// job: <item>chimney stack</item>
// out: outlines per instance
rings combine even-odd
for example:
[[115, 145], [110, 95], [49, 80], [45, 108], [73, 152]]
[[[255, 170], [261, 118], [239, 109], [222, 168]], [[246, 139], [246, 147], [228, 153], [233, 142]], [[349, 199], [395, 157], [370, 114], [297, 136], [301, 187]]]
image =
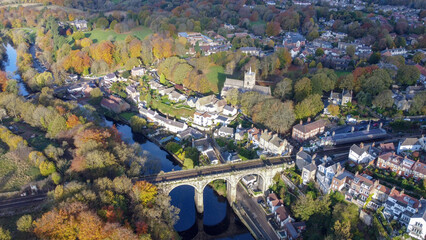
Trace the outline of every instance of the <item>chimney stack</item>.
[[333, 131], [332, 134], [332, 136], [335, 136], [335, 131]]
[[360, 144], [360, 148], [364, 148], [364, 145], [362, 141]]
[[381, 129], [383, 125], [382, 121], [379, 125], [380, 130]]
[[353, 133], [355, 129], [354, 126], [352, 126], [351, 131]]
[[310, 123], [311, 122], [311, 118], [309, 117], [308, 116], [307, 122]]
[[316, 158], [317, 154], [315, 152], [312, 157], [312, 161], [313, 160]]
[[300, 147], [299, 152], [302, 152], [303, 151], [303, 147]]
[[367, 127], [367, 131], [371, 130], [370, 129], [370, 124], [368, 124]]
[[300, 121], [300, 125], [303, 125], [303, 121], [301, 119]]
[[373, 142], [372, 145], [372, 147], [375, 147], [375, 142]]

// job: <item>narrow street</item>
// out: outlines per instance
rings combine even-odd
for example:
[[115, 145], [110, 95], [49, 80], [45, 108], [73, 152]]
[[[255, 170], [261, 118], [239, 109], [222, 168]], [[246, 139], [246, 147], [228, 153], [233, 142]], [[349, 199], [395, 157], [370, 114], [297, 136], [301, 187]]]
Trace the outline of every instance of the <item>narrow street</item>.
[[249, 211], [246, 211], [250, 218], [261, 232], [265, 239], [275, 240], [279, 240], [279, 239], [274, 230], [268, 222], [266, 214], [263, 210], [261, 206], [257, 202], [257, 198], [252, 198], [240, 184], [238, 184], [237, 189], [237, 202], [241, 204], [244, 209]]

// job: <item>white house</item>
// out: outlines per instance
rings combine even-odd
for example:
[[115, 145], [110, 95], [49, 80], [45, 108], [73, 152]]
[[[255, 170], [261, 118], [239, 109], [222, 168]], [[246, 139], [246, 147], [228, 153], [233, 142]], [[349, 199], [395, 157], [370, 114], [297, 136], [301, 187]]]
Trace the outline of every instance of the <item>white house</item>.
[[138, 90], [137, 92], [137, 89], [132, 85], [128, 85], [126, 88], [126, 92], [131, 99], [135, 102], [138, 103], [140, 100], [140, 94]]
[[164, 88], [158, 89], [158, 93], [162, 96], [167, 95], [173, 91], [174, 91], [174, 87], [166, 88], [165, 86]]
[[222, 114], [226, 116], [233, 116], [237, 114], [237, 109], [229, 105], [225, 105], [223, 108]]
[[283, 205], [283, 201], [279, 199], [275, 193], [272, 193], [268, 195], [267, 200], [267, 204], [269, 207], [271, 212], [274, 213], [275, 213], [275, 210], [279, 208], [279, 207]]
[[226, 126], [222, 126], [215, 132], [215, 136], [226, 137], [233, 138], [234, 136], [234, 129]]
[[188, 101], [186, 102], [189, 107], [194, 108], [196, 107], [196, 103], [198, 99], [199, 98], [194, 97], [190, 97], [186, 100]]
[[426, 238], [426, 200], [420, 200], [420, 202], [418, 210], [410, 219], [408, 226], [407, 231], [411, 237], [421, 240]]
[[134, 67], [131, 71], [131, 75], [134, 77], [139, 77], [145, 75], [146, 71], [146, 69], [142, 67]]
[[186, 100], [186, 96], [177, 92], [178, 91], [173, 91], [169, 93], [168, 92], [168, 97], [170, 101], [177, 102], [184, 101]]
[[156, 121], [155, 120], [155, 117], [157, 114], [158, 113], [150, 109], [143, 108], [139, 108], [139, 113], [143, 116], [148, 120], [152, 122]]
[[211, 126], [213, 123], [214, 116], [210, 115], [211, 114], [204, 112], [206, 113], [195, 112], [193, 118], [193, 122], [197, 125], [205, 127], [207, 126]]
[[113, 73], [109, 73], [111, 74], [108, 74], [104, 76], [104, 80], [106, 83], [110, 83], [115, 82], [118, 80], [115, 74]]
[[359, 147], [355, 144], [352, 145], [349, 152], [349, 159], [358, 164], [365, 163], [367, 163], [375, 159], [376, 156], [371, 146], [364, 146], [364, 144], [362, 142]]
[[399, 141], [398, 151], [398, 155], [400, 152], [409, 151], [417, 151], [421, 149], [421, 144], [417, 138], [406, 138], [404, 141], [400, 142]]
[[78, 84], [67, 89], [67, 90], [69, 93], [73, 93], [80, 92], [84, 90], [84, 88], [83, 84], [79, 83], [81, 84]]
[[154, 90], [163, 88], [165, 86], [163, 85], [158, 82], [154, 80], [150, 80], [152, 81], [149, 81], [150, 88]]
[[391, 191], [387, 200], [384, 205], [384, 209], [383, 212], [386, 218], [390, 220], [390, 221], [394, 219], [407, 226], [410, 222], [410, 218], [416, 213], [419, 206], [419, 201], [416, 199], [406, 194], [405, 194], [403, 190], [401, 192], [397, 191], [394, 186]]
[[187, 124], [182, 122], [176, 121], [174, 118], [173, 120], [163, 117], [159, 115], [156, 115], [154, 119], [156, 123], [165, 128], [169, 131], [175, 133], [177, 133], [183, 131], [188, 128]]
[[243, 177], [242, 181], [244, 184], [244, 185], [248, 186], [254, 184], [257, 180], [257, 179], [256, 175], [250, 175]]
[[217, 115], [213, 120], [214, 124], [219, 124], [226, 125], [230, 123], [230, 119], [226, 117], [221, 115]]

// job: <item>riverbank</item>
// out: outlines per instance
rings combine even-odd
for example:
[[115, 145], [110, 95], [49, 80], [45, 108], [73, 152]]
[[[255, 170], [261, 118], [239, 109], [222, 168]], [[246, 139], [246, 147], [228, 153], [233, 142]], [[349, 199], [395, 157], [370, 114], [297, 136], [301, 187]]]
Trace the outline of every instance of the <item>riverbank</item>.
[[[143, 130], [137, 131], [134, 132], [136, 132], [142, 135], [147, 139], [155, 144], [174, 158], [173, 160], [177, 162], [182, 166], [183, 166], [184, 162], [177, 156], [173, 153], [166, 149], [157, 139], [153, 137], [148, 133], [142, 129]], [[102, 111], [104, 116], [112, 119], [120, 123], [128, 126], [134, 131], [134, 130], [131, 126], [131, 124], [129, 120], [120, 115], [113, 115], [108, 113], [108, 112], [104, 110]]]

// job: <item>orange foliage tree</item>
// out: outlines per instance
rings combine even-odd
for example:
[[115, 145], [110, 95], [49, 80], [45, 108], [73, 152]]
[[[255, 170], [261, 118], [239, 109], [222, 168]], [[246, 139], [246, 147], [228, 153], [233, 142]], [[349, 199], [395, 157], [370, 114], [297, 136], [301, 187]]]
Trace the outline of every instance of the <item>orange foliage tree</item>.
[[66, 123], [68, 129], [71, 129], [78, 125], [82, 124], [81, 123], [79, 119], [76, 115], [72, 114], [68, 119]]
[[152, 203], [155, 199], [156, 194], [157, 196], [157, 187], [154, 185], [148, 182], [144, 181], [139, 181], [135, 183], [132, 189], [134, 194], [135, 194], [137, 200], [146, 206], [148, 203]]
[[35, 221], [35, 225], [34, 232], [38, 238], [45, 239], [57, 239], [72, 240], [76, 239], [85, 240], [120, 239], [120, 235], [123, 239], [138, 240], [137, 236], [130, 230], [123, 227], [118, 224], [112, 224], [103, 222], [99, 216], [85, 205], [78, 202], [67, 204], [61, 208], [52, 210], [42, 215], [42, 217]]
[[0, 87], [3, 92], [6, 91], [8, 82], [7, 76], [5, 72], [1, 71], [0, 72]]
[[129, 50], [131, 59], [132, 58], [136, 58], [141, 56], [142, 44], [142, 42], [141, 41], [137, 39], [133, 39], [129, 44]]
[[98, 44], [94, 45], [90, 48], [90, 53], [91, 55], [94, 60], [104, 60], [107, 64], [111, 65], [113, 62], [113, 57], [114, 47], [116, 46], [109, 41], [103, 41]]
[[89, 141], [92, 140], [96, 142], [100, 143], [105, 146], [109, 137], [111, 137], [111, 133], [109, 131], [98, 129], [86, 129], [75, 136], [74, 140], [75, 145], [79, 148]]
[[69, 55], [64, 59], [63, 66], [65, 70], [73, 69], [76, 73], [80, 74], [84, 72], [88, 74], [88, 70], [90, 67], [90, 58], [86, 52], [83, 52], [79, 50], [73, 50], [75, 51], [71, 51]]
[[151, 42], [152, 42], [153, 49], [152, 51], [156, 59], [161, 59], [171, 57], [173, 54], [172, 48], [173, 46], [173, 42], [171, 39], [167, 38], [163, 38], [160, 36], [156, 34], [155, 34]]

